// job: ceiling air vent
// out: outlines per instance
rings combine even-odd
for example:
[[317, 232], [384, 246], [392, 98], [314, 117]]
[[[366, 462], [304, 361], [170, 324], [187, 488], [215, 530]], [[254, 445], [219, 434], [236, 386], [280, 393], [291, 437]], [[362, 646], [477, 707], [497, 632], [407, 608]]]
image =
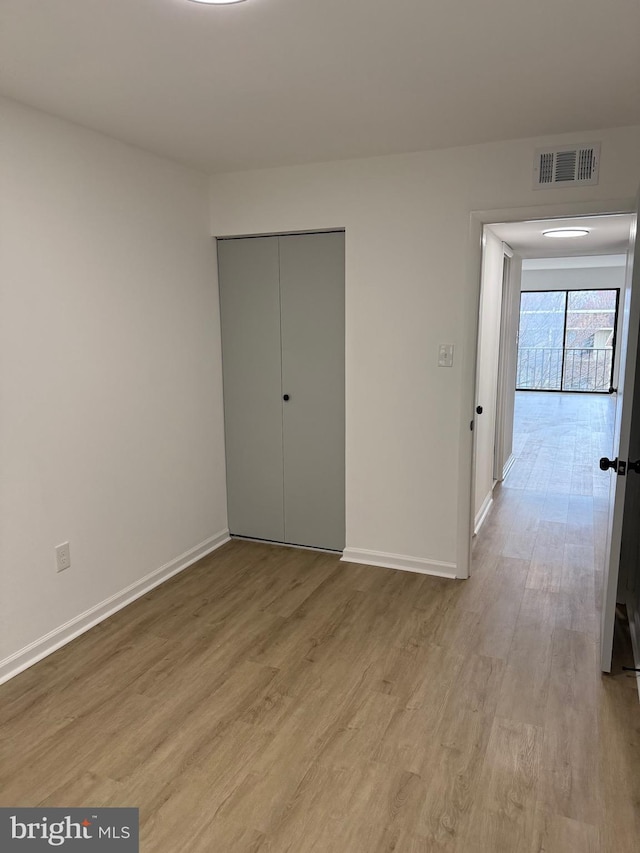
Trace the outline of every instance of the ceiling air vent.
[[535, 154], [534, 169], [534, 189], [568, 186], [594, 185], [598, 183], [599, 167], [600, 144], [594, 144], [537, 149]]

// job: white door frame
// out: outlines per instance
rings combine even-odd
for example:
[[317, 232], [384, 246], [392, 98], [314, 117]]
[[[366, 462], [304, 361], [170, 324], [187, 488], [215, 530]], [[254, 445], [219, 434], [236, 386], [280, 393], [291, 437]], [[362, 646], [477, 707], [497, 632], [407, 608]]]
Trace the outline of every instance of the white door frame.
[[[492, 232], [488, 225], [483, 230], [483, 264], [478, 325], [478, 345], [476, 379], [475, 411], [480, 404], [483, 408], [482, 418], [474, 419], [473, 450], [474, 535], [477, 534], [493, 505], [493, 489], [497, 482], [504, 480], [504, 452], [507, 435], [506, 418], [508, 390], [505, 394], [511, 366], [507, 344], [513, 305], [512, 293], [511, 264], [514, 253], [509, 246]], [[490, 240], [493, 246], [494, 265], [487, 264], [487, 248]], [[487, 480], [489, 460], [485, 457], [489, 450], [487, 441], [491, 441], [491, 481]], [[483, 503], [479, 505], [478, 480], [482, 481]], [[498, 271], [497, 262], [498, 243], [500, 247], [500, 265]], [[495, 300], [499, 300], [499, 310], [495, 313]]]
[[462, 358], [461, 413], [459, 428], [458, 489], [457, 578], [469, 578], [474, 515], [473, 496], [473, 434], [469, 426], [474, 416], [476, 388], [476, 378], [482, 256], [482, 233], [485, 224], [596, 215], [632, 214], [636, 211], [635, 197], [627, 198], [585, 202], [578, 201], [513, 208], [471, 211], [467, 244], [467, 291], [471, 297], [466, 302], [466, 313], [461, 319], [462, 339], [468, 343]]

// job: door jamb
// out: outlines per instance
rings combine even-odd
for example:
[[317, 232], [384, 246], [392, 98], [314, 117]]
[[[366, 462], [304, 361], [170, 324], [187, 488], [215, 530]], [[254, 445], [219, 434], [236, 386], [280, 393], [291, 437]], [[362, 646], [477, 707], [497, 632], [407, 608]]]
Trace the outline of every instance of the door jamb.
[[467, 259], [467, 290], [471, 298], [465, 300], [466, 310], [461, 320], [462, 338], [468, 344], [464, 349], [462, 361], [461, 404], [461, 416], [459, 426], [457, 549], [457, 577], [462, 579], [469, 578], [471, 557], [471, 542], [473, 534], [473, 434], [469, 426], [473, 419], [473, 412], [476, 390], [476, 370], [482, 260], [482, 234], [484, 226], [499, 223], [585, 216], [627, 214], [635, 212], [635, 198], [629, 198], [584, 202], [569, 202], [488, 210], [470, 210], [466, 255]]
[[498, 364], [495, 427], [494, 456], [494, 482], [500, 482], [504, 480], [506, 470], [510, 468], [514, 460], [513, 452], [508, 459], [504, 459], [505, 442], [507, 435], [507, 399], [512, 393], [508, 383], [511, 368], [515, 369], [516, 365], [511, 364], [509, 358], [509, 346], [512, 332], [511, 321], [514, 305], [512, 286], [514, 275], [514, 253], [510, 246], [503, 241], [503, 273], [501, 311], [498, 346]]

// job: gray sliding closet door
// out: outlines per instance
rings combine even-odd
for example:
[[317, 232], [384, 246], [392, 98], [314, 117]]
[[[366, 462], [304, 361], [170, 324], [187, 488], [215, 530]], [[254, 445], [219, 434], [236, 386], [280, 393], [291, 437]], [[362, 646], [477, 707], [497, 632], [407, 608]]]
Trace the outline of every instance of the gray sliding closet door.
[[225, 429], [229, 528], [232, 534], [279, 541], [284, 541], [282, 417], [280, 310], [278, 237], [217, 241], [218, 254], [223, 362]]
[[345, 547], [345, 280], [344, 232], [279, 236], [282, 342], [282, 391], [291, 398], [283, 403], [284, 493], [285, 542], [339, 550]]

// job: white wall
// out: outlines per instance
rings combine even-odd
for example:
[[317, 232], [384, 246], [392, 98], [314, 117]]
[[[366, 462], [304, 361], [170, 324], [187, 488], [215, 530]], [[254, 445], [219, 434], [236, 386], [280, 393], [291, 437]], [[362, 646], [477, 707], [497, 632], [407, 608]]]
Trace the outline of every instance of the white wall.
[[[46, 649], [47, 642], [16, 658], [10, 656], [163, 567], [226, 529], [221, 378], [214, 248], [209, 231], [205, 176], [10, 101], [0, 101], [2, 140], [0, 167], [0, 269], [1, 291], [0, 326], [0, 539], [1, 595], [0, 678], [16, 665]], [[53, 546], [66, 540], [71, 542], [72, 568], [56, 575]]]
[[494, 482], [494, 459], [496, 428], [496, 417], [503, 281], [504, 251], [502, 242], [487, 226], [484, 231], [484, 246], [481, 281], [481, 297], [479, 319], [476, 403], [483, 407], [483, 412], [475, 418], [475, 441], [474, 530], [478, 529], [491, 502]]
[[[214, 235], [253, 234], [342, 227], [346, 228], [347, 399], [347, 547], [409, 557], [415, 561], [441, 561], [465, 574], [468, 546], [465, 536], [471, 512], [471, 435], [468, 424], [473, 412], [475, 345], [480, 254], [479, 227], [470, 216], [471, 211], [496, 210], [495, 221], [506, 221], [506, 209], [557, 206], [558, 215], [569, 215], [568, 206], [580, 210], [629, 209], [640, 177], [640, 126], [355, 161], [219, 175], [211, 180], [211, 228]], [[600, 184], [595, 187], [532, 190], [532, 164], [536, 146], [574, 141], [602, 141]], [[455, 342], [454, 368], [437, 368], [438, 343]]]
[[623, 289], [625, 280], [625, 265], [618, 266], [573, 268], [541, 269], [530, 268], [527, 261], [523, 261], [523, 267], [521, 283], [521, 289], [526, 291], [576, 289]]

